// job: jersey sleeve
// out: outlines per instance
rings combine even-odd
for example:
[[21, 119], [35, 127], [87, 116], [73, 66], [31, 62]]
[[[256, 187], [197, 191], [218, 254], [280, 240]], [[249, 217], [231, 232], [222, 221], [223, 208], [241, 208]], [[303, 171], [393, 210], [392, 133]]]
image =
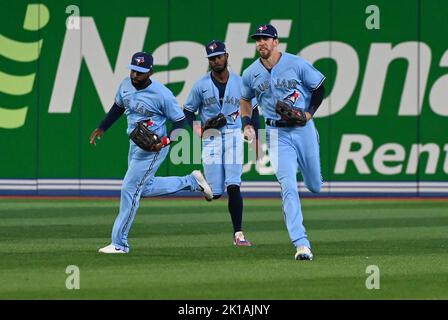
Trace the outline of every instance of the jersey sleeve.
[[198, 83], [195, 83], [195, 84], [190, 92], [186, 101], [184, 104], [184, 109], [185, 109], [193, 113], [197, 111], [202, 103], [202, 100], [201, 95], [199, 92], [199, 87]]
[[181, 120], [185, 118], [185, 116], [182, 110], [172, 92], [167, 89], [165, 94], [164, 95], [163, 104], [162, 109], [163, 107], [163, 112], [167, 118], [173, 122], [176, 122]]
[[301, 60], [299, 72], [302, 80], [305, 86], [308, 90], [313, 91], [319, 87], [325, 79], [325, 76], [312, 65], [312, 64], [305, 60]]
[[242, 84], [241, 95], [242, 99], [249, 101], [251, 101], [251, 99], [255, 97], [255, 94], [253, 89], [251, 85], [251, 77], [249, 72], [245, 71], [244, 70], [242, 77]]

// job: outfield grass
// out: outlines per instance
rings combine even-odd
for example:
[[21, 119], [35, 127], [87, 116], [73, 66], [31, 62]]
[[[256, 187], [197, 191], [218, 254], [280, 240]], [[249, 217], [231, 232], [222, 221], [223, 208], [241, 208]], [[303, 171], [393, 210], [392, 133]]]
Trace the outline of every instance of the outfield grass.
[[[283, 220], [280, 200], [245, 199], [245, 228], [247, 236], [256, 246], [249, 248], [235, 248], [231, 241], [231, 226], [226, 200], [221, 199], [212, 203], [196, 200], [167, 198], [162, 200], [143, 200], [129, 237], [132, 252], [127, 255], [102, 255], [96, 252], [98, 248], [107, 244], [119, 204], [117, 200], [46, 200], [0, 199], [0, 299], [448, 299], [448, 201], [336, 200], [304, 199], [305, 222], [315, 255], [314, 262], [293, 260], [294, 249], [290, 243]], [[374, 264], [380, 268], [380, 290], [366, 290], [366, 267]], [[65, 286], [67, 265], [77, 265], [80, 271], [80, 290], [68, 290]]]

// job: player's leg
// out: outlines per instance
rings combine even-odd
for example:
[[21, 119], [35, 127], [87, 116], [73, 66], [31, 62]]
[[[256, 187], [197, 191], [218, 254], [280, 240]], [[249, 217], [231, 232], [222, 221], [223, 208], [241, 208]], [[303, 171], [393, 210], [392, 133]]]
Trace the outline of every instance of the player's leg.
[[[211, 200], [212, 195], [210, 187], [200, 171], [196, 170], [190, 174], [185, 176], [157, 177], [153, 176], [147, 180], [142, 193], [142, 197], [151, 197], [172, 194], [183, 190], [198, 191], [203, 192], [207, 200]], [[161, 152], [168, 154], [170, 149], [167, 147], [163, 149], [162, 148]]]
[[181, 191], [201, 191], [193, 173], [185, 176], [155, 177], [152, 177], [145, 185], [144, 191], [142, 193], [142, 197], [150, 197], [166, 195], [172, 194]]
[[237, 129], [235, 130], [226, 130], [223, 141], [224, 145], [224, 154], [223, 158], [224, 164], [224, 173], [225, 185], [228, 196], [228, 209], [230, 214], [233, 227], [233, 244], [239, 246], [251, 246], [251, 243], [245, 238], [242, 227], [243, 213], [243, 199], [240, 190], [243, 160], [243, 139], [241, 130]]
[[298, 168], [296, 150], [290, 136], [290, 129], [286, 128], [267, 128], [267, 139], [271, 164], [278, 180], [281, 186], [282, 203], [285, 221], [290, 238], [295, 247], [303, 246], [310, 247], [310, 244], [307, 238], [306, 230], [303, 224], [303, 218], [296, 177]]
[[222, 195], [224, 191], [224, 172], [223, 165], [221, 164], [208, 164], [204, 163], [203, 166], [204, 171], [204, 175], [211, 188], [213, 196], [213, 199], [219, 199]]
[[309, 121], [307, 126], [299, 129], [293, 139], [298, 152], [297, 158], [299, 166], [299, 170], [303, 176], [305, 185], [311, 192], [316, 193], [320, 192], [322, 184], [322, 180], [320, 160], [319, 141], [317, 130], [315, 128], [313, 121]]
[[126, 252], [129, 252], [128, 235], [139, 206], [140, 197], [147, 180], [152, 178], [160, 165], [164, 160], [168, 152], [162, 150], [158, 153], [148, 153], [144, 154], [137, 150], [131, 148], [132, 155], [127, 172], [123, 180], [121, 192], [120, 205], [120, 210], [113, 227], [112, 234], [112, 245]]
[[232, 183], [226, 186], [226, 190], [228, 195], [228, 209], [230, 214], [233, 227], [233, 234], [242, 231], [242, 226], [243, 204], [243, 199], [241, 195], [240, 188], [239, 184]]
[[224, 190], [224, 172], [222, 156], [223, 156], [222, 149], [222, 142], [220, 136], [217, 136], [212, 139], [208, 138], [203, 139], [202, 159], [205, 177], [210, 186], [212, 190], [213, 196], [214, 199], [218, 199], [223, 194]]

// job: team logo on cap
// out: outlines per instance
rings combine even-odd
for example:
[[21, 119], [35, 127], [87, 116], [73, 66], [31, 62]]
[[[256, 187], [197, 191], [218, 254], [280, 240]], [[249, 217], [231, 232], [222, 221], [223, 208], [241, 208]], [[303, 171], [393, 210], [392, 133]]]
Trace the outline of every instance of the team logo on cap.
[[293, 106], [299, 97], [300, 97], [300, 93], [296, 90], [294, 90], [294, 92], [287, 96], [284, 100], [286, 100], [290, 102]]
[[258, 31], [262, 32], [263, 31], [267, 30], [268, 29], [267, 25], [262, 25], [264, 26], [260, 26], [258, 29]]
[[213, 44], [209, 46], [209, 48], [212, 52], [213, 51], [219, 46], [215, 43], [213, 43]]
[[137, 64], [138, 65], [139, 65], [143, 64], [145, 60], [144, 61], [144, 57], [136, 57], [135, 60]]

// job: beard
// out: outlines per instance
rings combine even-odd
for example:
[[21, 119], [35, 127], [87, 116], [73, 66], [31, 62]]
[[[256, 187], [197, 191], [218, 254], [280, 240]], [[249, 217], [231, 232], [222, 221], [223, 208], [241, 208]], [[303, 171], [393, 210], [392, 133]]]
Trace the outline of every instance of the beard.
[[133, 85], [134, 85], [138, 86], [143, 84], [144, 82], [143, 81], [139, 81], [135, 79], [131, 78]]
[[227, 59], [222, 66], [215, 66], [211, 67], [212, 70], [217, 73], [220, 73], [227, 69], [228, 61], [227, 63]]
[[143, 80], [139, 81], [131, 78], [132, 85], [138, 90], [139, 90], [143, 89], [147, 87], [149, 83], [149, 77], [145, 80]]
[[264, 50], [258, 50], [260, 57], [264, 59], [268, 59], [270, 57], [271, 53], [268, 49], [264, 48], [262, 49]]
[[149, 77], [143, 80], [138, 80], [131, 78], [131, 81], [134, 87], [138, 89], [141, 89], [147, 86], [149, 78]]

